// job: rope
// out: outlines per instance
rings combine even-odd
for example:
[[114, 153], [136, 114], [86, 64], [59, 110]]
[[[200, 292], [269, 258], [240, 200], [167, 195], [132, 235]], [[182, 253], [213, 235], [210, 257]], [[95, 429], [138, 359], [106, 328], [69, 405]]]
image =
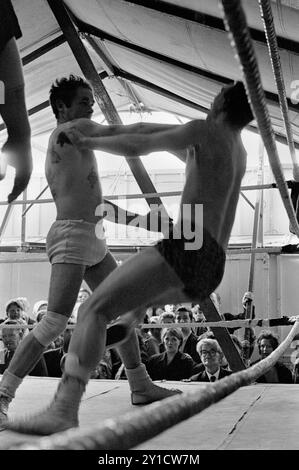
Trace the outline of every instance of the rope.
[[[277, 318], [259, 319], [229, 320], [204, 322], [168, 323], [164, 323], [146, 324], [148, 323], [138, 324], [138, 328], [145, 329], [155, 329], [159, 328], [162, 329], [166, 328], [201, 327], [221, 327], [225, 328], [248, 327], [263, 327], [286, 326], [292, 326], [296, 320], [296, 315], [290, 317], [284, 316]], [[0, 326], [0, 332], [4, 329], [32, 329], [37, 325], [19, 324], [8, 324], [2, 323]], [[65, 330], [74, 330], [77, 325], [73, 324], [67, 326]], [[121, 317], [119, 321], [121, 324]]]
[[299, 168], [293, 136], [291, 124], [289, 118], [288, 106], [285, 86], [281, 64], [273, 16], [270, 1], [268, 0], [259, 0], [260, 8], [264, 26], [270, 57], [279, 97], [280, 107], [286, 132], [287, 140], [293, 164], [293, 176], [295, 181], [299, 182]]
[[135, 447], [145, 441], [151, 439], [157, 435], [182, 421], [191, 417], [231, 394], [242, 386], [248, 385], [272, 368], [279, 358], [289, 346], [299, 331], [299, 323], [297, 320], [286, 339], [266, 358], [251, 367], [220, 380], [201, 387], [200, 390], [193, 391], [167, 398], [159, 402], [144, 406], [141, 411], [130, 412], [119, 418], [106, 420], [102, 425], [94, 426], [87, 430], [73, 429], [47, 437], [38, 439], [34, 442], [13, 447], [14, 450], [103, 450], [126, 450]]
[[264, 144], [268, 154], [269, 160], [273, 174], [277, 183], [280, 194], [291, 224], [297, 236], [299, 237], [299, 228], [295, 213], [290, 199], [279, 158], [270, 118], [266, 103], [266, 97], [262, 85], [261, 78], [254, 49], [252, 43], [244, 12], [240, 0], [222, 0], [222, 4], [224, 12], [224, 20], [225, 26], [231, 37], [232, 45], [235, 49], [239, 58], [244, 77], [247, 90], [250, 100]]

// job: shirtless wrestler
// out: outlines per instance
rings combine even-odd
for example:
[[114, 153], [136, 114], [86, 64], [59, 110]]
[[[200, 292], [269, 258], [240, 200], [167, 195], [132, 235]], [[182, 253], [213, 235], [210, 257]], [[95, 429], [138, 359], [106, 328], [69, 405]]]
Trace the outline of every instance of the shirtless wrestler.
[[[98, 210], [103, 203], [102, 193], [94, 153], [90, 150], [80, 151], [67, 143], [66, 131], [72, 126], [89, 136], [114, 135], [124, 130], [123, 126], [102, 126], [91, 120], [94, 102], [93, 93], [90, 85], [80, 77], [72, 76], [63, 78], [52, 85], [50, 92], [50, 102], [57, 121], [57, 126], [50, 137], [46, 161], [46, 175], [57, 209], [57, 217], [47, 236], [47, 253], [52, 266], [49, 292], [47, 313], [24, 340], [20, 344], [8, 368], [3, 375], [0, 384], [0, 422], [5, 425], [9, 403], [14, 397], [17, 388], [39, 359], [48, 345], [66, 328], [68, 320], [73, 310], [83, 278], [92, 291], [118, 266], [115, 260], [107, 248], [104, 238], [98, 238], [102, 226]], [[136, 404], [152, 402], [179, 392], [159, 387], [152, 383], [141, 361], [138, 343], [134, 330], [130, 337], [118, 350], [125, 367], [128, 380], [132, 390], [132, 403]], [[107, 210], [103, 209], [100, 213], [108, 212], [107, 218], [114, 213], [118, 218], [118, 222], [130, 223], [137, 215], [123, 210], [111, 203], [106, 203]], [[152, 217], [138, 216], [139, 226], [147, 229]], [[131, 133], [138, 131], [140, 124], [130, 126]], [[158, 219], [163, 223], [167, 217]]]
[[[13, 424], [13, 429], [30, 433], [48, 434], [77, 425], [80, 400], [91, 372], [104, 353], [107, 323], [119, 316], [154, 303], [178, 303], [184, 301], [202, 301], [214, 291], [222, 279], [225, 263], [225, 254], [233, 224], [242, 180], [246, 167], [246, 152], [241, 140], [241, 131], [253, 118], [243, 83], [239, 82], [223, 89], [215, 98], [206, 120], [193, 120], [186, 124], [146, 133], [145, 126], [136, 133], [126, 133], [126, 125], [122, 134], [111, 136], [93, 137], [72, 127], [66, 134], [70, 140], [69, 149], [72, 153], [74, 145], [79, 156], [83, 150], [99, 149], [121, 155], [137, 156], [160, 150], [175, 152], [185, 149], [186, 179], [182, 195], [179, 215], [171, 236], [163, 239], [153, 246], [130, 258], [106, 278], [79, 310], [77, 327], [72, 336], [63, 376], [54, 398], [46, 410]], [[201, 233], [203, 242], [192, 247], [184, 232], [189, 223], [193, 227], [194, 239]], [[203, 220], [197, 217], [198, 204], [203, 206]]]

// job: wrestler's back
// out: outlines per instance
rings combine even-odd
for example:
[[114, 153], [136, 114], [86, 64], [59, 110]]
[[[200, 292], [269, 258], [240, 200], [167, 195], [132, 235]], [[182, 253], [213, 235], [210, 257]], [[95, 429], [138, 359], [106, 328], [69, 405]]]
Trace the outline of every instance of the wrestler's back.
[[246, 153], [239, 134], [222, 125], [207, 123], [205, 131], [200, 133], [200, 140], [194, 147], [196, 152], [188, 151], [186, 163], [186, 180], [181, 203], [185, 204], [192, 203], [203, 204], [203, 218], [204, 226], [223, 248], [226, 248], [230, 235], [235, 216], [241, 182], [246, 169]]
[[95, 216], [95, 211], [97, 206], [102, 203], [102, 192], [99, 180], [96, 160], [93, 152], [88, 150], [81, 150], [67, 143], [57, 143], [57, 139], [65, 129], [69, 128], [69, 122], [58, 126], [50, 136], [46, 160], [46, 164], [45, 168], [47, 180], [57, 208], [57, 219], [83, 219], [90, 222], [97, 222], [99, 218]]

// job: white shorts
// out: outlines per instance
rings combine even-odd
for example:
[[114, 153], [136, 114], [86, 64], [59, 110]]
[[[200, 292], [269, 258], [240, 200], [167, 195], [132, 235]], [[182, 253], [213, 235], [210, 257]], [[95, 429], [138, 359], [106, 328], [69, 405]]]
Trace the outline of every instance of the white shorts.
[[97, 264], [103, 260], [107, 253], [108, 249], [104, 238], [100, 239], [96, 236], [96, 227], [98, 224], [87, 222], [82, 219], [80, 220], [56, 220], [52, 225], [48, 233], [46, 243], [47, 253], [51, 264], [60, 263], [85, 265], [89, 267]]

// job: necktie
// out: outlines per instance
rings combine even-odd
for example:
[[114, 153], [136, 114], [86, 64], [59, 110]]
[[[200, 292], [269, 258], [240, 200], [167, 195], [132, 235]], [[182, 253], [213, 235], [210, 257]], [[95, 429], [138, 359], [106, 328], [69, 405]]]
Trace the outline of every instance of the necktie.
[[216, 377], [212, 375], [210, 378], [210, 382], [215, 382], [216, 381]]

